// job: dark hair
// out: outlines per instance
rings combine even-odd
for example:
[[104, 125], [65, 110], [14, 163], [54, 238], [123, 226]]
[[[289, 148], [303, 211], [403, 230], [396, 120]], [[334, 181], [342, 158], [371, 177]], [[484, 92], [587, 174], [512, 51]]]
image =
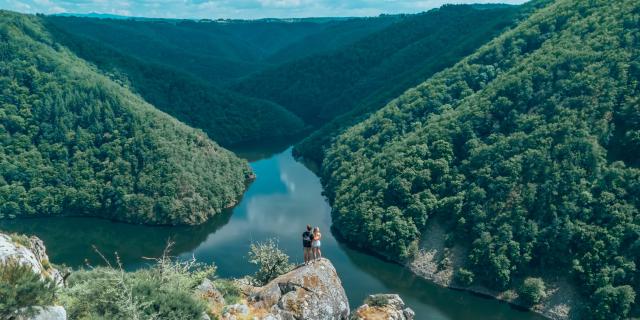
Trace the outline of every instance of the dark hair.
[[308, 231], [311, 231], [312, 227], [309, 225], [306, 226], [306, 227]]

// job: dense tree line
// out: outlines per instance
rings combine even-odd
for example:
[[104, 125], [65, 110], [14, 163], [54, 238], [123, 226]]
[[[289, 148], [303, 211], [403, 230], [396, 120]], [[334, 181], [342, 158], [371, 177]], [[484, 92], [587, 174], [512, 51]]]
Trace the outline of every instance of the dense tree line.
[[54, 36], [56, 41], [66, 46], [80, 57], [94, 64], [113, 79], [130, 87], [153, 105], [191, 126], [201, 129], [217, 142], [226, 147], [245, 142], [252, 142], [289, 136], [300, 132], [304, 126], [303, 121], [282, 107], [268, 101], [246, 97], [225, 89], [218, 88], [187, 73], [156, 63], [149, 63], [119, 52], [109, 46], [85, 37], [74, 35], [59, 28], [48, 18], [47, 28]]
[[71, 215], [92, 215], [133, 222], [172, 224], [198, 224], [234, 203], [244, 190], [247, 176], [251, 173], [247, 163], [214, 143], [203, 132], [192, 129], [156, 109], [124, 87], [107, 78], [52, 39], [38, 17], [0, 11], [0, 217]]
[[[284, 62], [293, 57], [326, 48], [330, 43], [318, 43], [312, 39], [306, 38], [329, 29], [344, 32], [334, 40], [338, 44], [361, 35], [357, 29], [374, 30], [375, 26], [389, 19], [301, 19], [290, 21], [274, 19], [252, 20], [226, 20], [222, 22], [208, 21], [158, 19], [102, 19], [75, 17], [48, 16], [47, 21], [68, 33], [108, 44], [119, 51], [145, 61], [150, 61], [192, 74], [212, 84], [217, 85], [230, 82], [257, 71], [267, 66]], [[294, 44], [298, 42], [304, 43], [302, 50]], [[344, 38], [348, 40], [337, 40]]]
[[363, 116], [384, 106], [387, 102], [441, 70], [452, 65], [513, 24], [522, 15], [523, 7], [503, 6], [477, 8], [469, 5], [450, 5], [421, 14], [400, 17], [397, 22], [360, 40], [333, 52], [315, 55], [293, 61], [250, 77], [233, 87], [242, 93], [273, 101], [287, 108], [312, 125], [321, 126], [337, 117], [339, 117], [296, 147], [296, 152], [319, 163], [325, 148], [338, 133], [361, 120]]
[[[327, 195], [332, 203], [335, 230], [353, 244], [373, 250], [395, 260], [410, 259], [416, 250], [427, 221], [435, 216], [443, 221], [451, 237], [468, 248], [468, 266], [458, 278], [500, 289], [516, 286], [513, 277], [524, 277], [536, 269], [570, 276], [590, 302], [585, 317], [599, 319], [622, 319], [638, 313], [635, 300], [640, 288], [640, 173], [640, 117], [640, 3], [632, 0], [610, 1], [557, 0], [450, 68], [410, 90], [340, 136], [327, 153], [322, 173]], [[531, 292], [531, 283], [522, 292]]]

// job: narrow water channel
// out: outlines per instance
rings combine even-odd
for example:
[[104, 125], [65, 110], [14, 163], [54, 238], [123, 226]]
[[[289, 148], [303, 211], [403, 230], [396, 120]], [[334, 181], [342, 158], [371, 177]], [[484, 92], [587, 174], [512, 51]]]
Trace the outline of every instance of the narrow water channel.
[[291, 156], [291, 148], [273, 155], [254, 154], [249, 157], [266, 157], [251, 164], [257, 176], [237, 207], [203, 225], [194, 227], [156, 227], [133, 225], [92, 218], [47, 218], [0, 221], [0, 230], [37, 235], [45, 241], [52, 262], [77, 267], [86, 263], [99, 264], [100, 260], [91, 247], [94, 246], [107, 255], [117, 252], [126, 268], [132, 269], [144, 266], [146, 262], [142, 257], [155, 257], [161, 253], [168, 238], [175, 242], [174, 253], [184, 258], [194, 256], [200, 261], [216, 263], [220, 277], [238, 277], [255, 272], [254, 267], [247, 262], [247, 252], [251, 241], [263, 241], [269, 238], [278, 238], [280, 248], [288, 253], [295, 262], [303, 261], [300, 236], [306, 223], [319, 226], [323, 232], [323, 252], [334, 264], [340, 276], [353, 309], [370, 293], [399, 293], [408, 305], [416, 311], [417, 319], [450, 320], [488, 319], [503, 320], [539, 320], [543, 318], [532, 313], [516, 309], [504, 303], [469, 293], [442, 288], [415, 276], [405, 268], [350, 249], [335, 240], [330, 231], [331, 219], [329, 205], [321, 194], [322, 188], [318, 177]]

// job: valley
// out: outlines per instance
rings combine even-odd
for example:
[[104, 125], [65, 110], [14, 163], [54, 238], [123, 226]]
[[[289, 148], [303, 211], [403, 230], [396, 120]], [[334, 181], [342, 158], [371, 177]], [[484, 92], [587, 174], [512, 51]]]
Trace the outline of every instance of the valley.
[[[238, 307], [204, 300], [192, 293], [195, 286], [213, 280], [224, 295], [266, 312], [256, 290], [285, 273], [325, 272], [335, 269], [352, 307], [368, 302], [350, 315], [379, 311], [403, 313], [400, 319], [412, 319], [404, 304], [416, 312], [416, 319], [627, 319], [640, 316], [640, 280], [640, 4], [631, 0], [533, 0], [517, 5], [490, 4], [446, 5], [420, 13], [346, 17], [241, 20], [129, 18], [106, 15], [36, 15], [0, 10], [0, 225], [5, 245], [16, 248], [29, 242], [42, 257], [36, 235], [46, 243], [49, 257], [37, 262], [43, 278], [25, 271], [17, 261], [0, 261], [0, 300], [20, 302], [12, 288], [47, 290], [47, 270], [70, 270], [71, 284], [61, 283], [60, 296], [41, 300], [53, 304], [68, 304], [74, 319], [111, 316], [181, 318], [168, 307], [183, 298], [184, 314], [231, 318], [225, 310]], [[326, 262], [301, 269], [300, 235], [306, 223], [320, 227]], [[289, 284], [278, 284], [278, 298], [270, 313], [302, 311], [282, 298], [293, 291]], [[390, 311], [388, 296], [367, 297], [375, 293], [398, 293], [404, 301]], [[148, 260], [163, 255], [170, 240], [178, 260]], [[151, 287], [162, 288], [164, 281], [175, 281], [175, 288], [156, 295]], [[85, 311], [80, 297], [101, 296]], [[119, 302], [102, 297], [112, 289]], [[106, 285], [100, 288], [89, 283], [94, 277]], [[166, 267], [173, 271], [171, 279], [161, 277]], [[345, 304], [340, 298], [338, 309], [344, 318]], [[298, 292], [316, 292], [305, 284]], [[25, 287], [9, 281], [28, 281]]]

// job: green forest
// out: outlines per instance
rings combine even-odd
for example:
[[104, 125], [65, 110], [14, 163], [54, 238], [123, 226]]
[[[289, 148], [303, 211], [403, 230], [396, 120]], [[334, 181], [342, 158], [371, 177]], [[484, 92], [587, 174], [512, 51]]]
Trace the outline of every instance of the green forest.
[[88, 38], [71, 34], [61, 29], [54, 23], [47, 19], [47, 28], [53, 35], [56, 41], [64, 45], [81, 58], [94, 64], [115, 81], [126, 85], [156, 107], [190, 126], [202, 129], [208, 136], [225, 147], [245, 142], [253, 142], [281, 138], [297, 134], [303, 130], [304, 124], [299, 118], [280, 106], [268, 101], [247, 97], [231, 91], [216, 87], [190, 74], [159, 63], [144, 62], [138, 58], [123, 54], [109, 46]]
[[397, 261], [409, 260], [416, 251], [428, 219], [439, 219], [445, 223], [450, 237], [468, 248], [468, 268], [465, 277], [499, 291], [512, 286], [514, 277], [540, 272], [557, 272], [569, 276], [590, 301], [589, 312], [594, 319], [626, 319], [635, 305], [636, 295], [640, 290], [640, 213], [640, 169], [637, 155], [640, 150], [640, 4], [636, 1], [593, 1], [559, 0], [538, 11], [515, 28], [506, 32], [457, 64], [405, 93], [365, 120], [346, 131], [328, 151], [322, 172], [326, 193], [333, 206], [334, 231], [352, 243]]
[[125, 221], [158, 224], [198, 224], [235, 203], [242, 194], [251, 171], [247, 163], [213, 142], [201, 131], [192, 129], [159, 111], [123, 86], [115, 83], [53, 40], [39, 17], [0, 11], [0, 89], [0, 142], [0, 218], [38, 216], [75, 215], [90, 215]]
[[296, 146], [296, 153], [316, 162], [321, 162], [324, 151], [335, 137], [346, 128], [364, 119], [365, 115], [378, 109], [408, 89], [422, 82], [435, 73], [452, 65], [513, 24], [530, 11], [530, 6], [498, 6], [476, 7], [468, 5], [446, 5], [438, 9], [415, 15], [405, 16], [397, 22], [360, 40], [333, 52], [308, 56], [259, 73], [249, 77], [231, 88], [245, 94], [273, 101], [290, 110], [308, 123], [317, 127], [325, 126]]
[[[133, 223], [159, 225], [198, 225], [238, 203], [254, 176], [249, 163], [225, 148], [287, 140], [295, 155], [317, 166], [324, 194], [331, 206], [332, 234], [351, 246], [400, 264], [409, 265], [424, 246], [430, 222], [444, 227], [446, 250], [462, 246], [465, 266], [454, 271], [455, 284], [465, 288], [480, 287], [498, 292], [517, 291], [526, 306], [539, 304], [548, 290], [545, 275], [568, 279], [587, 303], [579, 308], [585, 318], [618, 320], [640, 317], [640, 145], [640, 3], [636, 0], [533, 0], [521, 5], [447, 5], [418, 14], [381, 15], [365, 18], [260, 19], [256, 20], [104, 19], [49, 15], [29, 15], [0, 10], [0, 219], [64, 216], [92, 216]], [[70, 279], [83, 290], [92, 288], [91, 279], [111, 279], [112, 271], [98, 269], [94, 276], [82, 273]], [[94, 310], [83, 310], [80, 296], [69, 295], [76, 314], [95, 314]], [[185, 299], [189, 315], [202, 315], [204, 304]], [[31, 283], [39, 281], [23, 267], [11, 265]], [[129, 273], [134, 282], [158, 270]], [[285, 190], [295, 189], [284, 174], [279, 176]], [[103, 296], [99, 289], [90, 296]]]

